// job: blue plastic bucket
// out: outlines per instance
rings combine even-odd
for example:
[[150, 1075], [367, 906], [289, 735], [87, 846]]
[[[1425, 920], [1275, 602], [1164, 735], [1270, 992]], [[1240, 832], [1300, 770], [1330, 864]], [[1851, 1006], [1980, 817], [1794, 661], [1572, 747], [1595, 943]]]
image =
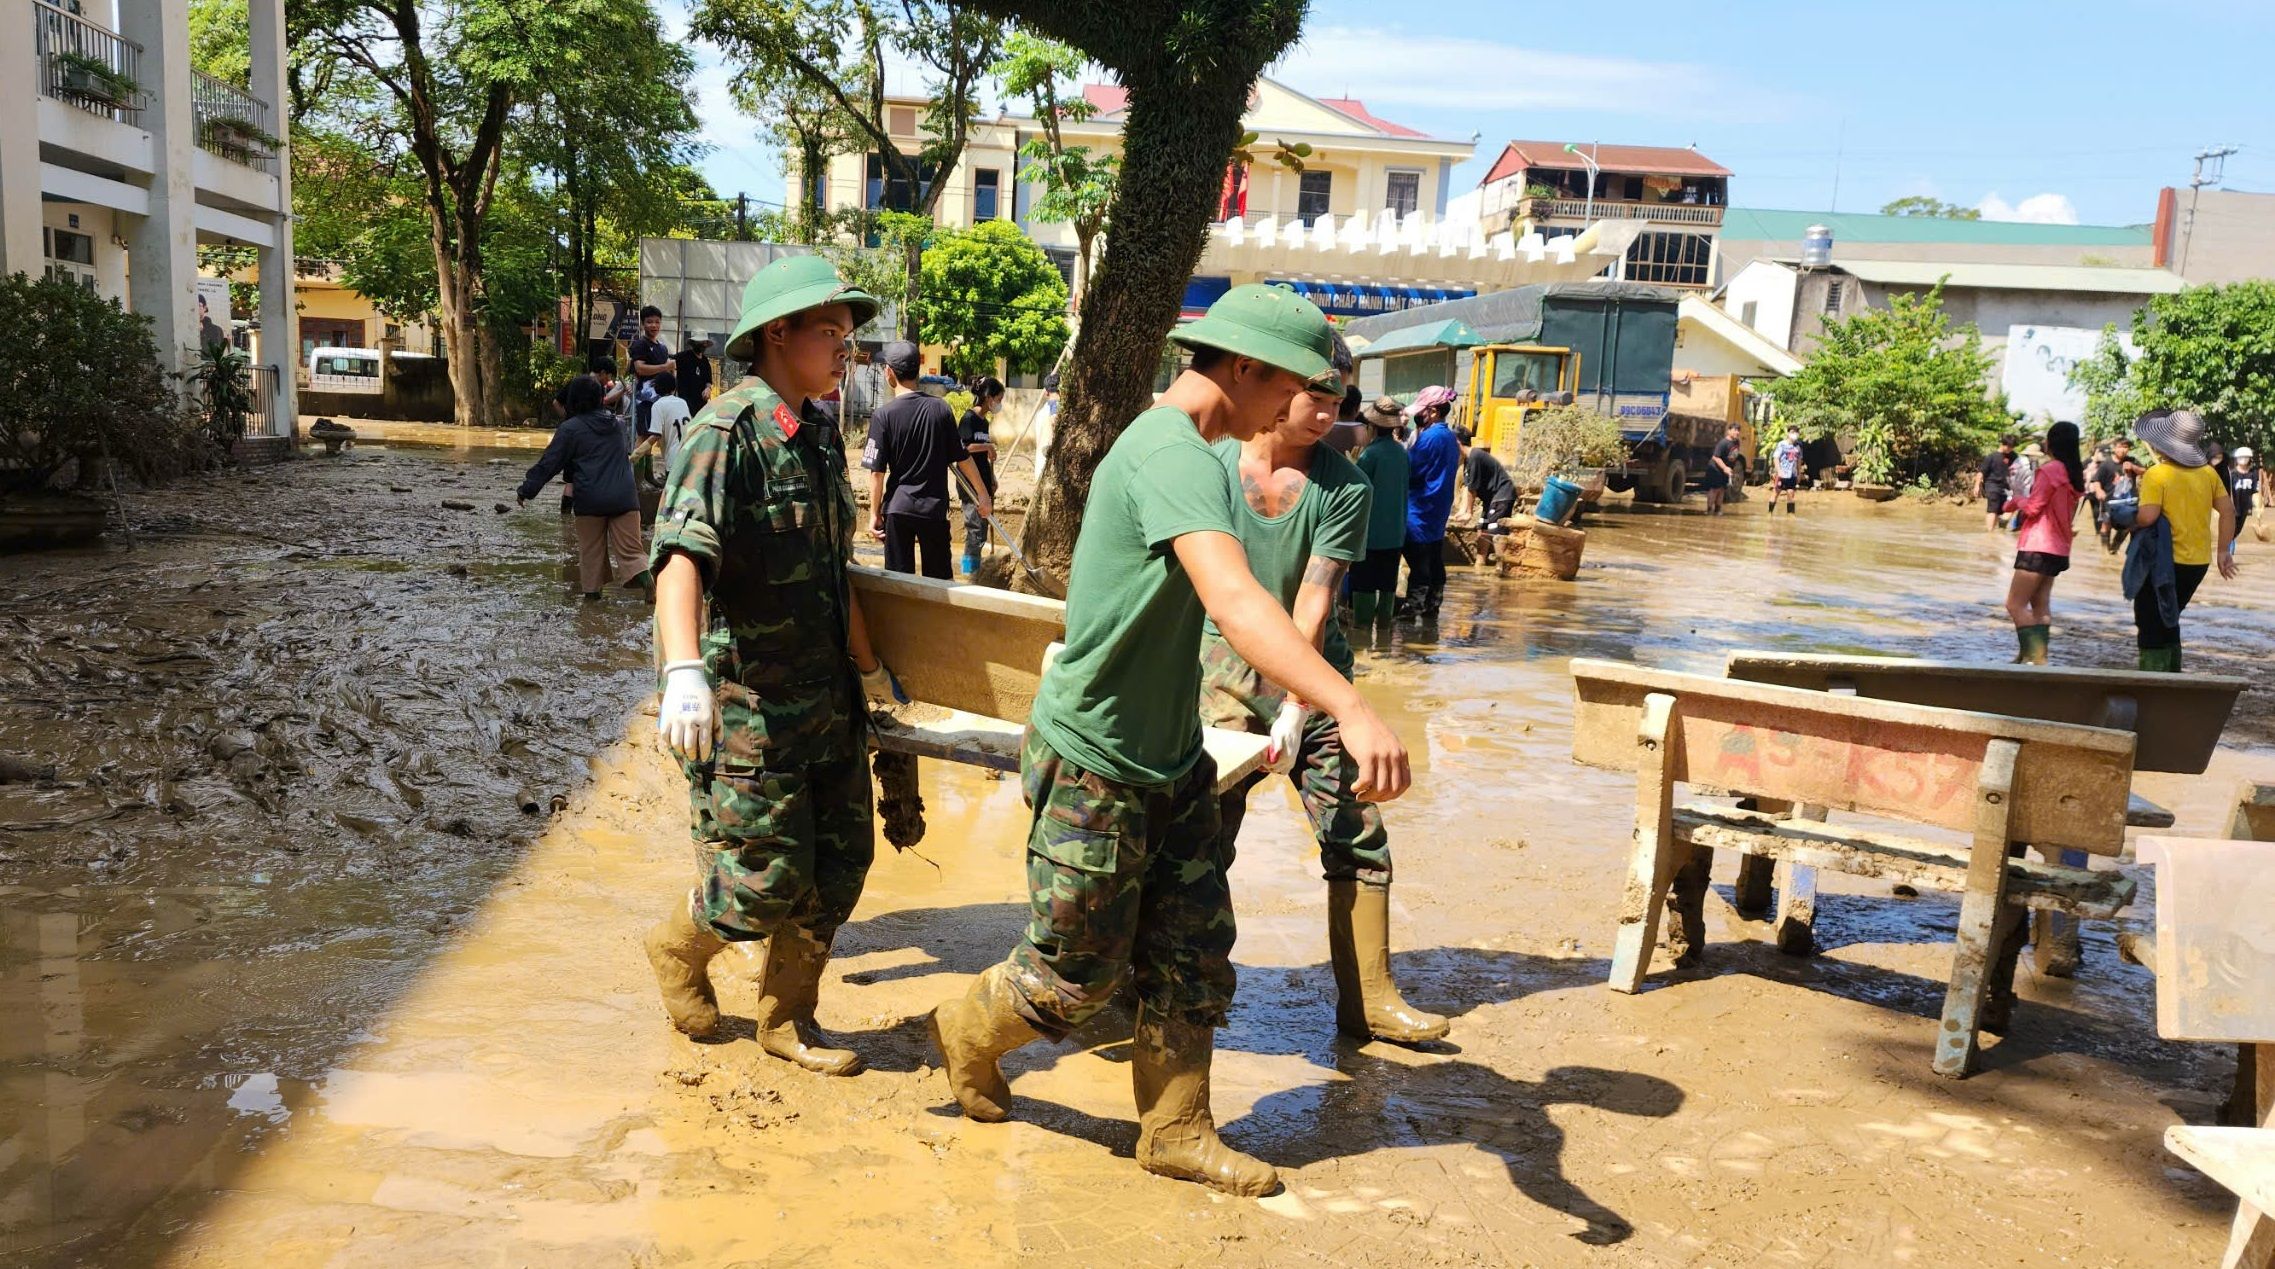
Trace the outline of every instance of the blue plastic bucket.
[[1576, 507], [1582, 492], [1581, 486], [1562, 477], [1552, 475], [1547, 478], [1534, 512], [1535, 519], [1546, 523], [1560, 525], [1569, 518]]

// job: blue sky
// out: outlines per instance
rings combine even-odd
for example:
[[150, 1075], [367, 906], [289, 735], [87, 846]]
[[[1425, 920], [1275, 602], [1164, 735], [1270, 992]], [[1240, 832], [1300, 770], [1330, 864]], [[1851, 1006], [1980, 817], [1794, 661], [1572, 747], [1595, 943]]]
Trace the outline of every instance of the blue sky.
[[[1683, 5], [1648, 2], [1540, 7], [1472, 0], [1396, 6], [1358, 0], [1314, 0], [1302, 42], [1268, 74], [1306, 93], [1360, 97], [1376, 115], [1444, 136], [1481, 134], [1475, 159], [1456, 174], [1455, 192], [1470, 188], [1510, 137], [1695, 146], [1733, 171], [1732, 201], [1740, 206], [1871, 212], [1892, 198], [1921, 193], [2007, 217], [2125, 225], [2153, 219], [2157, 188], [2187, 183], [2194, 151], [2215, 144], [2241, 147], [2226, 163], [2228, 188], [2275, 190], [2275, 3], [1941, 3]], [[718, 190], [780, 201], [780, 161], [725, 99], [723, 67], [699, 45], [698, 92], [712, 153], [702, 166]]]

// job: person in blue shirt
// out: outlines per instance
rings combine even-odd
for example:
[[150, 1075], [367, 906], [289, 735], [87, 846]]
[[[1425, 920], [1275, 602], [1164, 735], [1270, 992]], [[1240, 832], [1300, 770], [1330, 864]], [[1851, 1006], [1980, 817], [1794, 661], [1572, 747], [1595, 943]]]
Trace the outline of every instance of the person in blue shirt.
[[1408, 573], [1407, 593], [1398, 610], [1400, 616], [1437, 617], [1445, 583], [1444, 540], [1462, 465], [1461, 447], [1447, 422], [1455, 397], [1449, 387], [1432, 386], [1419, 393], [1406, 412], [1417, 430], [1410, 446], [1409, 494], [1404, 552]]

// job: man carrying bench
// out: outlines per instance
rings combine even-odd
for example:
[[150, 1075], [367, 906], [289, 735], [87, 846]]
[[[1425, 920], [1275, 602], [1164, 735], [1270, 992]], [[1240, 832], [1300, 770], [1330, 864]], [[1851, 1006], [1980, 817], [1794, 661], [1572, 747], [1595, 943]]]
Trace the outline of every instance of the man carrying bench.
[[998, 1059], [1040, 1035], [1060, 1040], [1104, 1006], [1132, 970], [1140, 1003], [1133, 1043], [1133, 1084], [1141, 1126], [1135, 1157], [1146, 1170], [1247, 1196], [1277, 1189], [1275, 1170], [1220, 1141], [1207, 1102], [1214, 1029], [1223, 1023], [1236, 983], [1230, 956], [1235, 930], [1211, 763], [1202, 747], [1199, 650], [1204, 612], [1262, 675], [1339, 720], [1360, 797], [1395, 799], [1410, 782], [1403, 746], [1253, 577], [1239, 543], [1229, 482], [1210, 441], [1252, 437], [1284, 415], [1291, 398], [1330, 366], [1331, 328], [1317, 308], [1289, 291], [1252, 284], [1234, 288], [1172, 338], [1193, 350], [1192, 367], [1124, 430], [1095, 473], [1069, 578], [1066, 648], [1044, 679], [1021, 754], [1022, 785], [1033, 814], [1027, 857], [1032, 916], [1020, 945], [962, 996], [935, 1009], [931, 1023], [953, 1093], [968, 1117], [991, 1122], [1008, 1118], [1011, 1098]]
[[[1328, 890], [1328, 933], [1337, 996], [1336, 1027], [1349, 1038], [1419, 1045], [1447, 1035], [1447, 1019], [1408, 1006], [1390, 975], [1388, 920], [1392, 866], [1382, 814], [1351, 789], [1357, 768], [1343, 747], [1337, 720], [1279, 692], [1234, 651], [1213, 622], [1204, 626], [1202, 718], [1211, 725], [1237, 731], [1270, 732], [1272, 769], [1289, 775], [1315, 833]], [[1353, 359], [1340, 336], [1335, 337], [1333, 366], [1298, 392], [1275, 427], [1245, 442], [1226, 438], [1214, 446], [1241, 501], [1233, 509], [1243, 551], [1256, 578], [1293, 616], [1298, 628], [1346, 680], [1353, 675], [1354, 657], [1333, 610], [1345, 570], [1365, 558], [1371, 499], [1367, 479], [1350, 461], [1322, 442], [1334, 424]], [[1221, 797], [1223, 856], [1232, 859], [1249, 794], [1268, 774], [1259, 771]]]

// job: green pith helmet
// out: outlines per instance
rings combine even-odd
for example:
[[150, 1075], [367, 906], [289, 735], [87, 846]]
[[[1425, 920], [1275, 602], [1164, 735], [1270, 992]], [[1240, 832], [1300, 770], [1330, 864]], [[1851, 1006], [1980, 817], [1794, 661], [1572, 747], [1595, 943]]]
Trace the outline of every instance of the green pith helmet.
[[866, 323], [880, 310], [880, 302], [868, 293], [844, 283], [828, 258], [817, 254], [787, 256], [769, 263], [751, 278], [744, 290], [740, 316], [722, 354], [729, 360], [748, 362], [753, 358], [752, 342], [758, 330], [775, 319], [828, 304], [843, 303], [851, 307], [856, 328]]
[[1249, 357], [1310, 380], [1332, 368], [1333, 337], [1329, 320], [1314, 304], [1290, 290], [1251, 282], [1231, 289], [1213, 303], [1203, 317], [1172, 332], [1171, 340], [1187, 347], [1210, 347]]

